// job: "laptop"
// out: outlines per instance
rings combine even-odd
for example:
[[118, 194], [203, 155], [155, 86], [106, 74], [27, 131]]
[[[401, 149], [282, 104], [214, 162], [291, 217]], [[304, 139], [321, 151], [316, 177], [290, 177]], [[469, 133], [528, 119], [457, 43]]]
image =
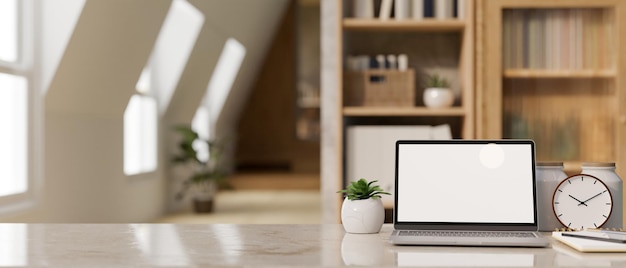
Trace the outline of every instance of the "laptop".
[[394, 216], [394, 230], [390, 237], [390, 242], [397, 245], [434, 245], [489, 246], [546, 247], [550, 242], [537, 231], [537, 216], [535, 178], [535, 147], [533, 140], [401, 140], [396, 142]]

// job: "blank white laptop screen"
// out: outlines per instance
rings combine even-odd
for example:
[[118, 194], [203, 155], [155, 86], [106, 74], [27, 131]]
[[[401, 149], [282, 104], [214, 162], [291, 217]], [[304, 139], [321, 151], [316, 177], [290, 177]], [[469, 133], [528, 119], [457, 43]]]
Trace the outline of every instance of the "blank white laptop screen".
[[461, 143], [441, 144], [418, 144], [407, 143], [398, 145], [397, 180], [397, 222], [486, 223], [534, 223], [533, 147], [529, 144], [497, 144], [493, 143], [483, 144], [465, 144]]

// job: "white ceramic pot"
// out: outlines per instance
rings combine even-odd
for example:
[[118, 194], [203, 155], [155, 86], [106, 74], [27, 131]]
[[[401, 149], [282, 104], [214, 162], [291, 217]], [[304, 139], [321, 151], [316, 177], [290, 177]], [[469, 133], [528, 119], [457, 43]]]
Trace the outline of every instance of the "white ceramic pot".
[[622, 180], [615, 171], [616, 168], [615, 163], [589, 162], [585, 162], [581, 164], [582, 169], [581, 173], [591, 175], [596, 177], [606, 184], [611, 194], [613, 202], [613, 207], [608, 220], [602, 227], [607, 228], [623, 228], [623, 184]]
[[342, 205], [341, 216], [343, 226], [346, 232], [351, 233], [378, 233], [383, 225], [385, 216], [383, 204], [380, 198], [376, 199], [352, 200], [345, 198]]
[[447, 88], [426, 88], [423, 94], [423, 100], [425, 105], [430, 108], [444, 108], [452, 106], [454, 99], [454, 94], [451, 89]]
[[563, 227], [555, 215], [552, 205], [554, 190], [563, 179], [567, 178], [567, 176], [563, 169], [563, 162], [539, 162], [536, 166], [536, 175], [537, 209], [537, 215], [538, 231], [551, 231]]

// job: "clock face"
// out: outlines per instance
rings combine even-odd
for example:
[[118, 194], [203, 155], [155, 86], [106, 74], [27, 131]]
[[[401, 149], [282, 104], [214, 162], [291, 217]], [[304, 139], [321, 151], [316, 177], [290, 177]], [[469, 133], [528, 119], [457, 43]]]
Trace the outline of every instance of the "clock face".
[[592, 228], [599, 228], [607, 221], [611, 213], [613, 204], [611, 194], [607, 186], [600, 180], [593, 176], [585, 174], [577, 174], [564, 179], [556, 188], [553, 197], [553, 210], [558, 220], [566, 227], [575, 229]]

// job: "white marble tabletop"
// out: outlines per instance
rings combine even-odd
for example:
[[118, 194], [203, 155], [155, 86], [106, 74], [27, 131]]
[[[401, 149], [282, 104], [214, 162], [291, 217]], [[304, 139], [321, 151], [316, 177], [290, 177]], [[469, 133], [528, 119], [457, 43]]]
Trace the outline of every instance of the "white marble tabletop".
[[580, 253], [554, 241], [551, 248], [439, 247], [394, 246], [386, 242], [393, 226], [385, 225], [380, 233], [367, 235], [346, 234], [340, 224], [332, 225], [246, 225], [224, 224], [0, 224], [0, 266], [110, 267], [147, 266], [253, 266], [307, 266], [311, 267], [364, 265], [370, 266], [453, 267], [583, 267], [626, 266], [626, 253]]

